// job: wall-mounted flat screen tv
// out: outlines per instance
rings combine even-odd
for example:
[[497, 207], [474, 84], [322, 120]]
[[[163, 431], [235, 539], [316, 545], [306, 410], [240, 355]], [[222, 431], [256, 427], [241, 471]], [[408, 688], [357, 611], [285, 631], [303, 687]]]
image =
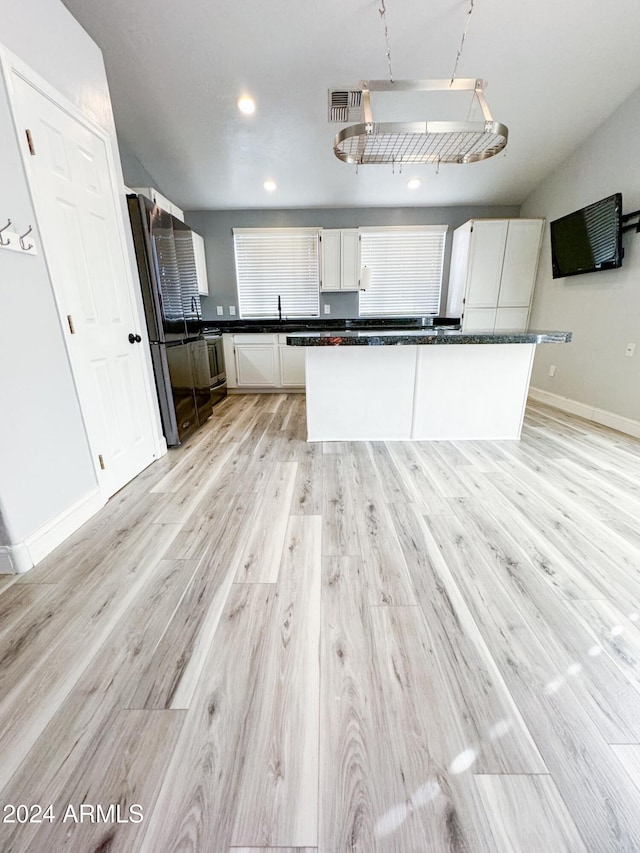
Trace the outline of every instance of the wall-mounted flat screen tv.
[[557, 278], [617, 268], [621, 267], [623, 255], [622, 242], [622, 193], [617, 193], [551, 222], [550, 229], [553, 278]]

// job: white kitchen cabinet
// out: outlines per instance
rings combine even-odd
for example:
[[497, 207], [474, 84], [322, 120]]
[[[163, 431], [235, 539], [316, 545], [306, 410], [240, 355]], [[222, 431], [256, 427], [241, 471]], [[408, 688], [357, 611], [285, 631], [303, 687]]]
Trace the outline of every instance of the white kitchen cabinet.
[[503, 219], [499, 220], [470, 220], [454, 232], [447, 304], [447, 316], [462, 317], [462, 328], [467, 331], [484, 330], [526, 329], [538, 264], [544, 219]]
[[518, 329], [523, 330], [527, 328], [529, 313], [529, 306], [524, 307], [498, 307], [495, 312], [495, 320], [494, 331], [502, 331]]
[[305, 349], [288, 347], [286, 343], [286, 333], [272, 334], [257, 333], [253, 334], [224, 334], [223, 338], [228, 388], [247, 388], [278, 391], [284, 389], [294, 389], [303, 390], [305, 385]]
[[184, 223], [184, 212], [158, 191], [154, 188], [150, 187], [134, 187], [133, 192], [143, 195], [150, 199], [165, 211], [171, 214]]
[[290, 347], [286, 345], [286, 335], [282, 334], [277, 336], [279, 341], [280, 379], [280, 383], [282, 387], [300, 387], [305, 385], [305, 348], [301, 347]]
[[279, 384], [279, 373], [278, 354], [276, 346], [276, 339], [274, 335], [251, 334], [244, 335], [234, 335], [234, 350], [237, 387], [273, 387]]
[[322, 258], [321, 291], [351, 291], [358, 290], [360, 285], [360, 236], [357, 229], [322, 229], [321, 234]]
[[192, 237], [194, 252], [198, 290], [199, 294], [204, 295], [209, 295], [209, 290], [204, 243], [204, 240], [198, 233], [191, 231]]
[[494, 331], [495, 328], [497, 308], [465, 308], [465, 321], [464, 326], [465, 330], [486, 331]]
[[176, 204], [171, 203], [169, 212], [176, 218], [184, 223], [184, 211], [175, 205]]
[[223, 333], [223, 350], [226, 376], [227, 380], [227, 387], [230, 389], [237, 387], [236, 365], [235, 361], [234, 334]]
[[509, 221], [508, 233], [502, 270], [501, 283], [498, 303], [499, 307], [516, 307], [530, 304], [535, 282], [542, 235], [543, 220], [535, 219], [514, 220]]
[[493, 220], [474, 222], [469, 252], [469, 273], [465, 298], [465, 306], [471, 308], [490, 308], [497, 305], [501, 279], [502, 266], [505, 250], [508, 225], [506, 221]]

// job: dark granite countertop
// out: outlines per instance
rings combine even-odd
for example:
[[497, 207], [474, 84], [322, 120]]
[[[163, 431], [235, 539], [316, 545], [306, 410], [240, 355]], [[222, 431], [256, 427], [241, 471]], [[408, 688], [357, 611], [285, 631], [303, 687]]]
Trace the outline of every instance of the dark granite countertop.
[[317, 318], [303, 318], [295, 320], [223, 320], [219, 322], [212, 320], [201, 320], [201, 328], [204, 334], [225, 333], [279, 333], [313, 331], [334, 331], [343, 332], [347, 330], [370, 329], [396, 330], [413, 329], [425, 329], [436, 327], [459, 328], [459, 318], [435, 317], [424, 317], [327, 319]]
[[525, 332], [519, 331], [485, 332], [466, 332], [450, 329], [399, 329], [395, 330], [356, 330], [344, 331], [338, 334], [330, 331], [300, 332], [287, 335], [287, 346], [382, 346], [452, 344], [517, 344], [568, 343], [572, 337], [572, 332], [531, 330]]

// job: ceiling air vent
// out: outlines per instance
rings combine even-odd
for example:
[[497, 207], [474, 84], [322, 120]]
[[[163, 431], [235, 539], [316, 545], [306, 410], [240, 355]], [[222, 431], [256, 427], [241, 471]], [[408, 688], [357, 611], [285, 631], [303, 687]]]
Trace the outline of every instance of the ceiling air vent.
[[362, 106], [362, 89], [354, 89], [342, 88], [329, 90], [329, 121], [338, 123], [355, 122], [362, 121], [363, 117]]

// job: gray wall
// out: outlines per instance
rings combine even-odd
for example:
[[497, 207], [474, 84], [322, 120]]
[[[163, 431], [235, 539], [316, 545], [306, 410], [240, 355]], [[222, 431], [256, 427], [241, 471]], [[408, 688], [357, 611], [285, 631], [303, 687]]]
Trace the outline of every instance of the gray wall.
[[[2, 409], [0, 420], [0, 505], [2, 509], [5, 544], [17, 544], [96, 488], [97, 484], [39, 236], [35, 233], [40, 252], [37, 256], [25, 256], [15, 252], [0, 250], [0, 397]], [[58, 0], [0, 0], [0, 41], [104, 127], [114, 129], [101, 52]], [[0, 137], [3, 146], [0, 161], [0, 220], [11, 218], [17, 227], [36, 223], [3, 82], [0, 78]]]
[[157, 191], [162, 192], [162, 188], [154, 178], [147, 170], [130, 148], [121, 135], [118, 142], [124, 181], [125, 185], [130, 188], [137, 187], [151, 187], [156, 189]]
[[[548, 222], [583, 206], [620, 190], [623, 194], [623, 211], [628, 212], [640, 209], [640, 163], [633, 144], [640, 126], [640, 92], [640, 88], [611, 115], [612, 116], [581, 145], [573, 155], [532, 193], [522, 207], [522, 216], [541, 216], [547, 219], [531, 317], [532, 327], [571, 330], [574, 334], [573, 343], [563, 347], [538, 346], [532, 379], [535, 387], [623, 417], [640, 420], [640, 236], [631, 231], [623, 236], [625, 255], [621, 269], [576, 276], [564, 279], [552, 279]], [[624, 357], [625, 347], [630, 341], [639, 345], [633, 358]], [[550, 364], [556, 364], [555, 377], [548, 376]]]
[[[229, 305], [238, 307], [232, 234], [233, 227], [301, 227], [350, 228], [364, 226], [399, 226], [441, 224], [449, 224], [445, 261], [443, 299], [446, 295], [452, 230], [471, 218], [497, 218], [519, 216], [519, 206], [474, 206], [460, 207], [453, 206], [428, 208], [363, 208], [206, 211], [188, 211], [185, 216], [188, 224], [204, 237], [210, 290], [210, 296], [202, 298], [203, 318], [217, 320], [216, 306], [223, 305], [225, 319], [230, 318]], [[331, 306], [331, 317], [358, 317], [358, 293], [337, 294], [321, 294], [321, 317], [324, 303]]]

